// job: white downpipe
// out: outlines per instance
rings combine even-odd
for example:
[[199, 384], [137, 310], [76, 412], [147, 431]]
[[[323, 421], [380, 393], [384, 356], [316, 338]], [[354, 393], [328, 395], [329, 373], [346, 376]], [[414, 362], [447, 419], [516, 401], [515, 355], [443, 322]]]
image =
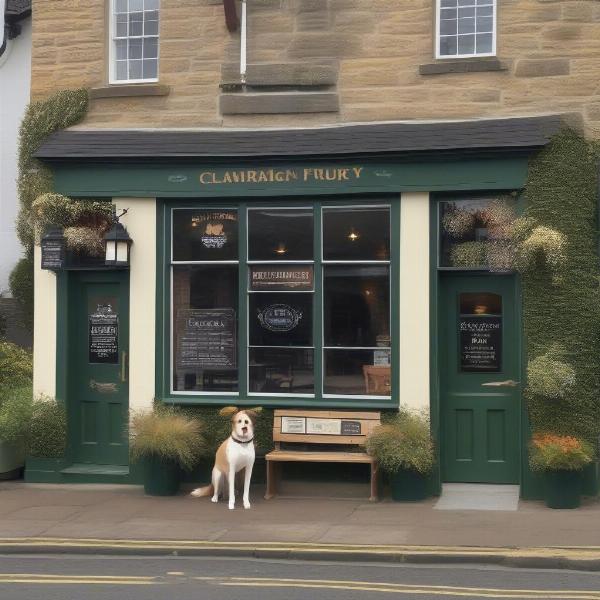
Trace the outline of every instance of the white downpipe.
[[246, 82], [247, 58], [247, 5], [246, 0], [242, 0], [241, 5], [242, 9], [241, 22], [241, 36], [240, 59], [240, 71], [241, 81], [244, 85]]

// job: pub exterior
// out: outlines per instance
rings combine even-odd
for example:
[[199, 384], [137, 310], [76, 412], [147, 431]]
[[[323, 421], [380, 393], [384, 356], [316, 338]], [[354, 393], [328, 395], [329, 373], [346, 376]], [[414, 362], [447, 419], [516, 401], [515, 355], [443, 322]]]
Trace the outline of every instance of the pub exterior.
[[[27, 468], [28, 480], [137, 482], [129, 463], [126, 432], [129, 410], [151, 408], [154, 402], [193, 407], [248, 406], [396, 411], [400, 406], [428, 412], [439, 457], [432, 488], [446, 482], [521, 484], [522, 496], [536, 496], [536, 484], [526, 464], [531, 425], [524, 395], [529, 351], [524, 335], [521, 275], [491, 254], [506, 247], [500, 234], [506, 212], [516, 218], [527, 206], [526, 190], [533, 163], [565, 129], [593, 140], [596, 123], [580, 97], [566, 110], [564, 97], [542, 97], [528, 104], [511, 95], [537, 59], [542, 89], [551, 78], [563, 85], [576, 80], [581, 62], [567, 40], [541, 59], [528, 57], [526, 49], [501, 64], [511, 26], [510, 11], [490, 1], [481, 12], [481, 26], [493, 28], [473, 40], [424, 30], [411, 64], [413, 83], [376, 82], [391, 65], [371, 55], [366, 42], [384, 44], [405, 9], [381, 3], [372, 29], [367, 3], [322, 2], [247, 3], [245, 21], [226, 3], [203, 1], [194, 10], [210, 21], [214, 55], [194, 62], [181, 42], [193, 37], [184, 27], [179, 2], [115, 2], [95, 12], [88, 28], [106, 18], [111, 27], [93, 43], [109, 48], [110, 60], [79, 76], [57, 56], [54, 68], [63, 68], [71, 87], [89, 87], [90, 105], [78, 126], [53, 133], [37, 149], [34, 157], [53, 173], [53, 192], [74, 199], [112, 202], [132, 243], [123, 269], [97, 263], [42, 264], [42, 248], [35, 248], [35, 390], [64, 401], [69, 421], [67, 453], [54, 470]], [[269, 59], [267, 20], [292, 24], [286, 66]], [[499, 89], [498, 102], [466, 101], [460, 108], [443, 94], [487, 76], [487, 93]], [[412, 17], [431, 15], [449, 32], [456, 6], [443, 0], [437, 7], [423, 1], [411, 9]], [[40, 100], [56, 89], [39, 52], [33, 54], [33, 86]], [[253, 41], [241, 78], [234, 60], [243, 26]], [[34, 3], [34, 35], [41, 41], [54, 10]], [[325, 21], [338, 38], [348, 26], [350, 47], [331, 47], [316, 24]], [[562, 27], [568, 3], [557, 2], [562, 11], [548, 11], [547, 21]], [[149, 49], [137, 65], [130, 39], [142, 39]], [[211, 97], [208, 108], [191, 99], [194, 89]], [[549, 73], [559, 60], [571, 61], [569, 73]], [[150, 33], [132, 36], [138, 13]], [[346, 77], [363, 60], [371, 69]], [[394, 35], [406, 42], [413, 35], [401, 28]], [[416, 94], [420, 91], [427, 98], [419, 113]], [[435, 38], [433, 57], [422, 40]], [[367, 25], [359, 26], [354, 11], [367, 16]], [[303, 37], [324, 44], [315, 51]], [[536, 84], [530, 84], [526, 97], [535, 97]], [[160, 61], [151, 48], [161, 44]]]

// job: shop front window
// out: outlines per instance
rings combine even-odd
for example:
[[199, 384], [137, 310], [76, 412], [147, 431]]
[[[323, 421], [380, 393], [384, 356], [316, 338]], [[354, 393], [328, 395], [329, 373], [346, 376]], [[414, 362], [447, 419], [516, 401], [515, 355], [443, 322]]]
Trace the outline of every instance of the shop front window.
[[177, 210], [173, 214], [172, 290], [173, 322], [172, 326], [173, 346], [173, 391], [217, 392], [229, 393], [238, 391], [237, 341], [238, 315], [238, 274], [237, 211], [205, 210]]
[[492, 197], [488, 196], [450, 199], [439, 203], [439, 267], [446, 268], [502, 271], [511, 271], [514, 262], [513, 247], [510, 241], [511, 226], [516, 217], [516, 200], [511, 196]]
[[[391, 379], [390, 293], [391, 287], [390, 206], [361, 206], [339, 207], [314, 205], [305, 207], [246, 207], [233, 209], [172, 209], [172, 392], [196, 394], [232, 393], [241, 395], [322, 398], [392, 398]], [[239, 378], [241, 364], [246, 375]], [[243, 209], [245, 219], [237, 218]]]

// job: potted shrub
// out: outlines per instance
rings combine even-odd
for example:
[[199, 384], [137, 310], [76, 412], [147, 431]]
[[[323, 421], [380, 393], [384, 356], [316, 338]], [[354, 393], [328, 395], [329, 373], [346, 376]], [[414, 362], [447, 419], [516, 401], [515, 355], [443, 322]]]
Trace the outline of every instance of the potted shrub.
[[60, 480], [57, 475], [64, 465], [64, 458], [67, 442], [67, 425], [66, 412], [64, 404], [51, 397], [40, 395], [33, 402], [27, 437], [27, 455], [25, 475], [25, 480], [35, 482], [55, 482]]
[[19, 475], [19, 471], [25, 465], [25, 452], [32, 410], [32, 389], [30, 385], [18, 387], [0, 387], [0, 479], [9, 479]]
[[434, 465], [434, 446], [430, 431], [429, 422], [424, 414], [401, 409], [398, 415], [388, 422], [374, 429], [366, 441], [366, 448], [368, 453], [376, 458], [381, 469], [389, 475], [392, 499], [396, 501], [416, 501], [428, 497], [428, 476]]
[[0, 340], [0, 479], [7, 479], [18, 475], [25, 462], [25, 447], [32, 403], [32, 357], [30, 352], [12, 343]]
[[546, 506], [559, 509], [568, 509], [577, 508], [580, 504], [582, 484], [582, 471], [593, 459], [593, 451], [591, 445], [585, 441], [572, 436], [557, 435], [550, 433], [538, 433], [533, 436], [530, 448], [530, 465], [533, 471], [543, 472], [545, 483], [545, 498]]
[[169, 408], [156, 406], [153, 411], [137, 412], [132, 414], [130, 425], [130, 451], [132, 460], [141, 462], [143, 467], [144, 490], [146, 494], [161, 496], [175, 495], [179, 488], [182, 469], [190, 470], [197, 463], [206, 450], [200, 421]]

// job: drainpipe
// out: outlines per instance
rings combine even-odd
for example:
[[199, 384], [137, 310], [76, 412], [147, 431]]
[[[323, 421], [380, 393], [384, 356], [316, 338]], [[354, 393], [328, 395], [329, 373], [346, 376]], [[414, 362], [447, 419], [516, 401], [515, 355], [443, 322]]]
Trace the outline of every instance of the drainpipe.
[[247, 57], [247, 4], [246, 0], [242, 0], [241, 5], [242, 10], [241, 17], [240, 47], [240, 74], [241, 82], [244, 86], [246, 83]]

